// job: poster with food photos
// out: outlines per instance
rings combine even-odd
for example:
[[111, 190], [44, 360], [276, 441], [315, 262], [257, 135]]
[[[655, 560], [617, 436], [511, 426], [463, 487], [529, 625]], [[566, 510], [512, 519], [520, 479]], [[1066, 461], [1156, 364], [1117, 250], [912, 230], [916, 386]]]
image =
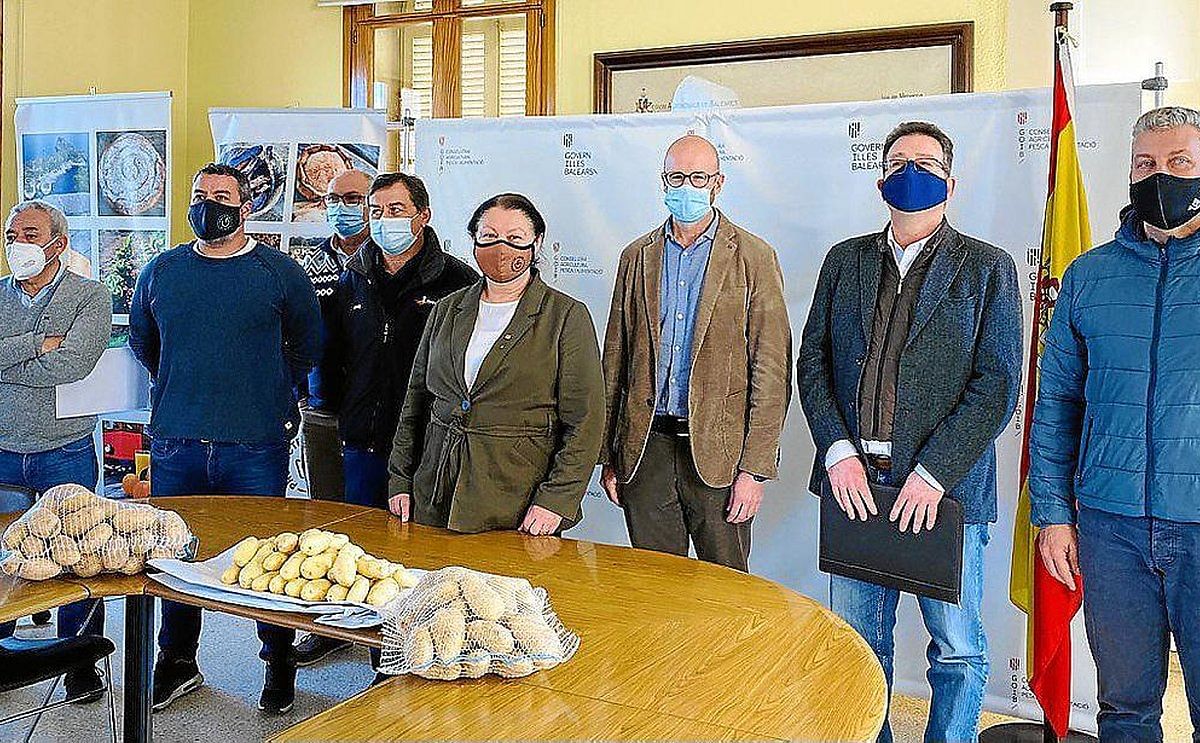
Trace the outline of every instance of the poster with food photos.
[[129, 303], [138, 274], [152, 257], [169, 247], [171, 195], [171, 92], [18, 98], [14, 118], [19, 201], [38, 199], [59, 208], [66, 216], [68, 247], [62, 258], [68, 270], [102, 283], [112, 296], [114, 317], [113, 342], [88, 378], [57, 388], [57, 412], [60, 417], [114, 413], [144, 408], [148, 399], [148, 375], [131, 356], [126, 345]]

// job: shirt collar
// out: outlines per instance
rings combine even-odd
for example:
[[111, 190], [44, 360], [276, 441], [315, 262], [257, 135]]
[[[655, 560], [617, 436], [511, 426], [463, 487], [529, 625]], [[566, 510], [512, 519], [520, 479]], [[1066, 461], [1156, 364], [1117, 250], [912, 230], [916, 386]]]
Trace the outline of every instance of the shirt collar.
[[249, 253], [258, 245], [257, 241], [251, 236], [247, 235], [247, 242], [245, 246], [235, 253], [225, 256], [215, 256], [204, 254], [199, 247], [198, 241], [193, 241], [192, 247], [195, 253], [200, 256], [217, 260], [222, 260], [241, 256]]
[[[714, 207], [712, 211], [713, 218], [709, 225], [701, 235], [687, 249], [698, 247], [705, 242], [710, 243], [714, 240], [720, 218], [720, 214]], [[669, 218], [664, 227], [664, 234], [666, 239], [673, 244], [679, 245], [672, 235], [671, 227], [673, 218]]]
[[902, 247], [895, 238], [894, 231], [892, 226], [889, 222], [887, 229], [887, 239], [889, 246], [892, 250], [894, 255], [902, 255], [911, 250], [914, 255], [919, 254], [925, 247], [931, 238], [936, 234], [936, 230], [927, 237], [912, 243], [906, 247]]
[[39, 301], [59, 283], [66, 272], [67, 268], [65, 260], [60, 255], [60, 265], [58, 270], [50, 282], [39, 290], [36, 294], [30, 296], [19, 283], [15, 278], [10, 275], [11, 286], [13, 291], [17, 292], [25, 306], [29, 307]]

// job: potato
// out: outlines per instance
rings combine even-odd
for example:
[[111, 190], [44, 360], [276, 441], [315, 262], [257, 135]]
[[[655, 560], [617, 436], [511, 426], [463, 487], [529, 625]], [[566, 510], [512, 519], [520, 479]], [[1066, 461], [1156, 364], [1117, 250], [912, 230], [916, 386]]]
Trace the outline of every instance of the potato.
[[415, 573], [401, 568], [390, 577], [399, 584], [402, 589], [408, 589], [413, 588], [418, 584], [420, 579]]
[[124, 537], [118, 536], [114, 536], [105, 544], [100, 552], [103, 565], [106, 570], [117, 571], [121, 569], [130, 558], [129, 542]]
[[26, 558], [33, 559], [46, 556], [49, 550], [48, 545], [46, 541], [31, 534], [22, 539], [19, 549], [20, 553]]
[[267, 541], [261, 542], [258, 549], [250, 561], [251, 564], [258, 563], [256, 564], [262, 565], [267, 557], [275, 553], [274, 544], [268, 540]]
[[147, 555], [147, 559], [175, 559], [183, 548], [183, 544], [177, 547], [166, 545], [160, 545], [152, 548]]
[[262, 592], [267, 591], [269, 586], [274, 578], [278, 577], [278, 571], [273, 572], [266, 572], [254, 579], [250, 586], [251, 590]]
[[300, 567], [300, 575], [311, 580], [314, 579], [324, 578], [332, 567], [333, 559], [327, 555], [317, 555], [306, 558]]
[[328, 577], [342, 586], [348, 588], [354, 585], [357, 575], [357, 564], [353, 553], [343, 549], [333, 563], [328, 573]]
[[300, 577], [300, 568], [302, 564], [307, 558], [303, 553], [298, 552], [288, 557], [280, 569], [280, 574], [287, 580], [291, 580]]
[[278, 572], [281, 568], [288, 558], [284, 553], [276, 551], [266, 556], [262, 562], [263, 570], [270, 572]]
[[129, 558], [118, 570], [122, 573], [128, 575], [133, 575], [144, 571], [145, 567], [145, 559], [143, 555], [131, 554]]
[[350, 539], [348, 535], [340, 533], [329, 533], [329, 546], [340, 551], [344, 547], [350, 543]]
[[256, 537], [250, 536], [244, 539], [236, 545], [233, 554], [233, 561], [237, 566], [242, 567], [249, 563], [253, 559], [258, 549], [259, 541]]
[[190, 531], [182, 517], [174, 511], [160, 511], [157, 518], [158, 532], [162, 543], [182, 547], [190, 541], [191, 537]]
[[299, 540], [299, 550], [309, 556], [315, 556], [326, 550], [330, 545], [330, 534], [314, 529], [307, 531], [300, 535]]
[[254, 562], [250, 562], [242, 568], [239, 574], [238, 583], [242, 588], [249, 588], [255, 579], [261, 576], [264, 572], [260, 563]]
[[481, 649], [493, 654], [504, 655], [512, 653], [515, 648], [515, 641], [511, 631], [496, 622], [482, 619], [466, 623], [465, 638], [467, 646]]
[[51, 558], [58, 564], [63, 567], [70, 567], [78, 563], [81, 558], [81, 553], [75, 540], [63, 534], [59, 534], [50, 541]]
[[356, 559], [356, 572], [372, 580], [376, 580], [383, 578], [381, 561], [369, 555], [365, 555]]
[[456, 680], [461, 676], [458, 664], [443, 665], [436, 663], [427, 668], [420, 671], [419, 674], [423, 677], [435, 680]]
[[332, 586], [331, 582], [324, 578], [319, 578], [314, 580], [310, 580], [302, 589], [300, 593], [300, 598], [307, 601], [321, 601], [325, 599], [328, 591]]
[[371, 586], [366, 598], [366, 603], [375, 607], [381, 607], [387, 604], [398, 596], [400, 592], [399, 586], [393, 581], [389, 579], [384, 579], [375, 583]]
[[465, 640], [465, 616], [462, 610], [454, 606], [449, 606], [438, 610], [428, 624], [428, 628], [434, 643], [436, 656], [442, 663], [448, 663], [456, 659], [462, 652]]
[[237, 583], [241, 569], [236, 563], [226, 568], [222, 573], [220, 577], [220, 582], [225, 585], [233, 585]]
[[114, 530], [108, 523], [103, 521], [98, 523], [85, 533], [83, 537], [80, 541], [80, 549], [85, 552], [101, 553], [104, 548], [107, 544], [114, 536]]
[[78, 492], [64, 497], [58, 507], [58, 513], [64, 516], [67, 514], [87, 508], [98, 506], [100, 497], [90, 492]]
[[339, 555], [345, 553], [352, 555], [353, 559], [356, 561], [360, 558], [366, 555], [365, 551], [360, 547], [352, 543], [349, 543], [338, 550]]
[[267, 590], [273, 594], [283, 594], [288, 581], [280, 574], [276, 573], [269, 583]]
[[0, 563], [0, 568], [6, 576], [16, 576], [25, 559], [21, 554], [14, 552], [7, 555]]
[[40, 507], [36, 507], [25, 516], [25, 522], [30, 534], [45, 539], [53, 537], [61, 531], [62, 522], [58, 515], [48, 509]]
[[77, 576], [85, 578], [92, 577], [100, 573], [103, 569], [103, 562], [99, 555], [92, 553], [83, 553], [79, 562], [72, 566], [72, 570]]
[[480, 678], [489, 672], [491, 662], [490, 657], [486, 655], [479, 655], [467, 659], [460, 663], [461, 677], [466, 678], [475, 679]]
[[542, 619], [529, 616], [517, 616], [504, 621], [511, 631], [519, 649], [531, 655], [561, 657], [563, 651], [559, 637]]
[[497, 675], [506, 678], [516, 678], [531, 675], [536, 669], [533, 662], [527, 658], [518, 658], [508, 662], [500, 664], [496, 671]]
[[283, 532], [276, 536], [276, 549], [286, 555], [290, 555], [298, 549], [299, 536], [294, 533], [288, 532]]
[[151, 507], [131, 505], [120, 509], [112, 518], [112, 524], [119, 532], [128, 533], [148, 529], [155, 525], [158, 519], [157, 511]]
[[365, 602], [371, 586], [370, 580], [364, 576], [356, 576], [355, 581], [348, 591], [346, 599], [347, 601], [360, 604]]
[[28, 536], [28, 530], [26, 526], [22, 521], [11, 525], [4, 533], [2, 540], [3, 547], [8, 550], [18, 550], [22, 541]]
[[406, 659], [411, 669], [426, 666], [434, 660], [434, 646], [432, 638], [428, 629], [424, 627], [416, 627], [410, 635], [406, 649]]
[[131, 553], [137, 555], [143, 556], [149, 553], [158, 543], [159, 539], [153, 528], [134, 532], [129, 535], [128, 539]]
[[446, 605], [461, 595], [460, 586], [458, 579], [446, 574], [444, 571], [440, 571], [433, 579], [437, 582], [429, 592], [429, 597], [434, 606]]
[[325, 600], [333, 602], [341, 602], [345, 601], [349, 590], [346, 586], [334, 583], [329, 589], [325, 597]]
[[62, 518], [62, 531], [69, 536], [76, 537], [82, 536], [105, 519], [104, 509], [97, 507], [91, 507], [67, 514]]
[[459, 582], [461, 593], [472, 613], [481, 619], [492, 621], [498, 620], [504, 615], [506, 607], [502, 598], [488, 586], [482, 577], [473, 573], [462, 578]]
[[298, 577], [289, 581], [288, 582], [285, 587], [285, 594], [291, 597], [299, 597], [305, 585], [309, 582], [308, 579]]
[[53, 578], [61, 574], [62, 568], [58, 564], [47, 558], [36, 558], [23, 561], [19, 566], [16, 574], [21, 578], [28, 580], [38, 581]]

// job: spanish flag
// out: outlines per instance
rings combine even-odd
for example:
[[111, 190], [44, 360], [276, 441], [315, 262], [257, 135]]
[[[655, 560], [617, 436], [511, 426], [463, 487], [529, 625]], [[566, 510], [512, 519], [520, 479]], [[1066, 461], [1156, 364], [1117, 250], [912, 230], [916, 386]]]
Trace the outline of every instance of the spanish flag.
[[1047, 721], [1060, 739], [1069, 732], [1071, 671], [1070, 623], [1081, 604], [1082, 585], [1079, 579], [1073, 592], [1051, 577], [1038, 556], [1034, 542], [1037, 530], [1031, 525], [1028, 474], [1030, 464], [1029, 435], [1037, 392], [1038, 361], [1043, 347], [1042, 335], [1048, 327], [1062, 277], [1071, 261], [1091, 246], [1086, 196], [1078, 158], [1073, 112], [1075, 106], [1069, 40], [1064, 28], [1057, 28], [1048, 193], [1034, 306], [1020, 466], [1021, 489], [1015, 525], [1010, 580], [1010, 601], [1027, 614], [1027, 671], [1030, 687], [1041, 705]]

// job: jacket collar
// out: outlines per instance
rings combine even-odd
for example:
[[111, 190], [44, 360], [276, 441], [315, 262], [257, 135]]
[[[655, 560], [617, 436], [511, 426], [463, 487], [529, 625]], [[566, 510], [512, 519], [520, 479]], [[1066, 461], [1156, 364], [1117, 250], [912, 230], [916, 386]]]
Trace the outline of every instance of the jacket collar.
[[[906, 344], [913, 340], [945, 296], [966, 257], [966, 244], [961, 235], [944, 220], [929, 238], [924, 250], [933, 253], [917, 298]], [[882, 268], [882, 261], [890, 260], [888, 238], [889, 224], [869, 241], [867, 249], [861, 251], [859, 257], [860, 303], [864, 337], [871, 338]]]
[[[550, 290], [535, 267], [531, 272], [531, 279], [520, 299], [513, 317], [501, 338], [489, 351], [482, 362], [474, 384], [475, 389], [482, 388], [503, 366], [504, 361], [513, 348], [531, 328], [537, 315], [541, 314]], [[486, 280], [482, 278], [458, 296], [454, 304], [449, 308], [451, 327], [451, 346], [453, 354], [454, 381], [461, 386], [460, 391], [466, 400], [469, 392], [465, 382], [465, 353], [476, 323], [480, 303]]]
[[[417, 263], [417, 275], [421, 284], [427, 284], [436, 280], [444, 270], [446, 263], [446, 256], [440, 245], [440, 240], [432, 227], [428, 225], [423, 230], [423, 246], [414, 259]], [[366, 277], [370, 278], [374, 268], [382, 259], [382, 250], [369, 238], [350, 259], [347, 265], [347, 269]]]
[[1200, 253], [1200, 231], [1184, 239], [1169, 238], [1165, 244], [1161, 245], [1147, 236], [1144, 223], [1137, 215], [1132, 206], [1126, 206], [1120, 214], [1121, 224], [1115, 236], [1117, 242], [1147, 260], [1156, 261], [1165, 253], [1169, 261], [1177, 260], [1195, 256]]
[[[711, 321], [717, 300], [720, 294], [728, 267], [732, 263], [738, 247], [738, 229], [720, 209], [714, 207], [717, 226], [712, 242], [696, 319], [692, 347], [693, 360], [701, 347], [704, 336]], [[642, 244], [642, 261], [644, 300], [654, 356], [658, 357], [660, 345], [661, 279], [665, 237], [670, 225], [669, 218], [663, 225], [646, 235]]]

